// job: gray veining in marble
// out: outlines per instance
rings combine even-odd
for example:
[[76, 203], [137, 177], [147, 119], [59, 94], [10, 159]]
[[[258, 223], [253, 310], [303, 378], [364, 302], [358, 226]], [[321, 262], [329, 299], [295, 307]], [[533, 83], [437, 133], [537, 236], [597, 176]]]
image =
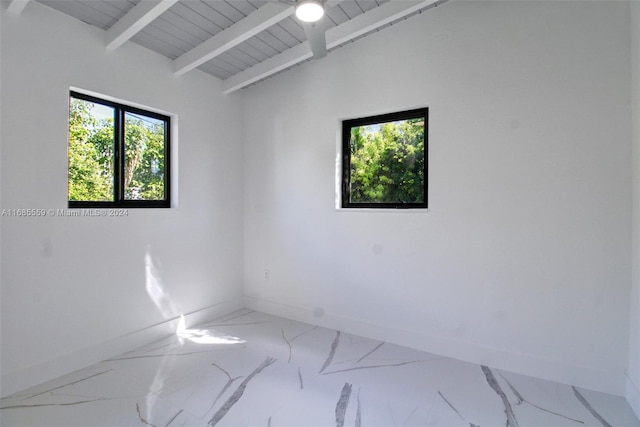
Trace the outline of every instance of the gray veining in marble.
[[336, 405], [335, 413], [336, 421], [336, 427], [343, 427], [344, 424], [346, 411], [348, 406], [352, 390], [352, 385], [348, 383], [345, 383], [342, 389], [340, 396]]
[[298, 376], [300, 383], [300, 389], [303, 390], [304, 388], [304, 384], [302, 375], [300, 366], [298, 369]]
[[361, 407], [360, 394], [360, 390], [358, 391], [357, 400], [357, 406], [355, 423], [355, 427], [361, 427]]
[[243, 395], [250, 380], [261, 372], [262, 370], [276, 362], [276, 360], [268, 356], [252, 373], [248, 375], [246, 379], [241, 383], [235, 391], [215, 414], [209, 422], [209, 426], [215, 426], [239, 400]]
[[519, 405], [522, 403], [526, 403], [539, 410], [547, 412], [556, 416], [564, 418], [567, 420], [582, 424], [584, 424], [584, 422], [580, 420], [572, 418], [550, 410], [544, 408], [525, 399], [511, 383], [501, 374], [500, 375], [511, 390], [517, 399], [515, 405]]
[[519, 424], [514, 413], [510, 403], [504, 392], [498, 383], [490, 368], [484, 365], [480, 367], [484, 373], [488, 383], [495, 392], [499, 395], [503, 402], [505, 407], [504, 410], [507, 418], [506, 427], [519, 427]]
[[62, 426], [192, 426], [196, 427], [253, 426], [431, 426], [435, 427], [548, 426], [640, 426], [640, 422], [623, 398], [459, 361], [342, 332], [280, 318], [251, 310], [242, 310], [201, 325], [196, 338], [230, 337], [205, 343], [190, 339], [188, 334], [169, 337], [0, 400], [0, 426]]
[[319, 372], [320, 373], [321, 373], [331, 364], [336, 352], [337, 348], [339, 344], [341, 332], [337, 330], [336, 335], [334, 340], [333, 340], [329, 354]]
[[577, 387], [572, 386], [572, 389], [576, 397], [599, 422], [605, 427], [612, 427], [590, 404], [584, 397], [576, 388]]
[[469, 423], [461, 413], [452, 405], [440, 391], [438, 391], [438, 394], [444, 401], [460, 418], [464, 423], [468, 423], [470, 427], [477, 427], [474, 423]]

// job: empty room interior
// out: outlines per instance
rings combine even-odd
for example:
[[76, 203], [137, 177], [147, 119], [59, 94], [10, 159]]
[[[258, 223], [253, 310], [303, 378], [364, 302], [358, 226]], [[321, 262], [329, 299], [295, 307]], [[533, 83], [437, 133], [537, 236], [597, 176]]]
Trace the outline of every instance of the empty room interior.
[[2, 0], [0, 7], [0, 216], [1, 426], [9, 426], [581, 426], [640, 426], [640, 3], [635, 1], [317, 0], [321, 18], [309, 23], [296, 16], [304, 1], [285, 0]]

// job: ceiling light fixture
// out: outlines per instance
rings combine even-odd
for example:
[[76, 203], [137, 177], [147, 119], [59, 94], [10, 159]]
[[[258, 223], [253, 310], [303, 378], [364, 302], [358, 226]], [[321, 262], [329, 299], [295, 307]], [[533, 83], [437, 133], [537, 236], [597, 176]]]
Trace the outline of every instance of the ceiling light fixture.
[[304, 22], [315, 22], [321, 19], [324, 14], [324, 3], [320, 0], [299, 0], [296, 4], [295, 9], [295, 13], [297, 18]]

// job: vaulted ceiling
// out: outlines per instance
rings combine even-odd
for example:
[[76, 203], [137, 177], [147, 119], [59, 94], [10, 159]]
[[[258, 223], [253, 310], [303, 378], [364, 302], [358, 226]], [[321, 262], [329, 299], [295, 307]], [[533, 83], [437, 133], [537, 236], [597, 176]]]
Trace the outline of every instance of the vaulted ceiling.
[[447, 0], [327, 0], [325, 6], [326, 14], [318, 23], [311, 25], [300, 22], [294, 15], [295, 0], [34, 0], [11, 0], [8, 6], [8, 13], [20, 14], [31, 1], [46, 5], [105, 31], [105, 49], [115, 50], [129, 40], [167, 57], [173, 61], [175, 74], [181, 75], [196, 68], [222, 80], [224, 93], [230, 93], [306, 61], [322, 57], [314, 44], [321, 40], [328, 53], [348, 43], [401, 21], [442, 3]]

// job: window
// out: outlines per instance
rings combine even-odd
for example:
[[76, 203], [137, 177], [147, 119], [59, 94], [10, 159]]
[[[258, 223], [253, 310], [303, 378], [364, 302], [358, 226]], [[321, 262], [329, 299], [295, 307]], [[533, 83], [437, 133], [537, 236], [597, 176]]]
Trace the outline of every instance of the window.
[[406, 111], [343, 121], [342, 128], [342, 208], [427, 208], [427, 150], [428, 108]]
[[170, 207], [169, 173], [170, 169], [170, 118], [164, 115], [124, 105], [71, 91], [70, 98], [68, 162], [68, 203], [70, 208], [102, 207]]

